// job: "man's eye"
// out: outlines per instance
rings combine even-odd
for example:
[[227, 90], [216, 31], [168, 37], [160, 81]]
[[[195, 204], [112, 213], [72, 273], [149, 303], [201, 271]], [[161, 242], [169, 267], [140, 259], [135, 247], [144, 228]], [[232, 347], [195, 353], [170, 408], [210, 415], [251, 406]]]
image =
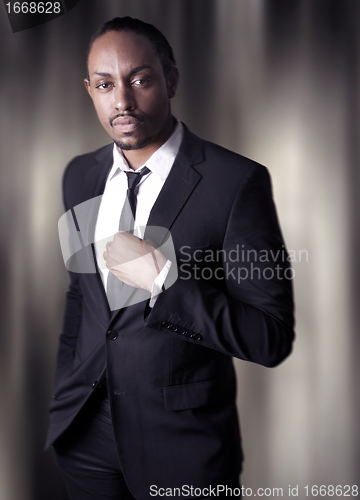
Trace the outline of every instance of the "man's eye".
[[133, 79], [132, 84], [138, 86], [143, 86], [148, 83], [148, 79], [140, 78], [138, 79], [134, 80]]
[[101, 90], [106, 90], [112, 85], [109, 83], [103, 83], [98, 85], [95, 87]]

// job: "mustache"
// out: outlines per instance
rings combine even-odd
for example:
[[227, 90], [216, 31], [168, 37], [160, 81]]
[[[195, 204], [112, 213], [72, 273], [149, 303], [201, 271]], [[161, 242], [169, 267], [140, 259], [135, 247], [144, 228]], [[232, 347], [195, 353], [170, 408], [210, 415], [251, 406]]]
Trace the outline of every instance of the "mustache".
[[145, 120], [143, 116], [139, 114], [131, 113], [118, 113], [118, 114], [110, 118], [109, 121], [110, 126], [112, 126], [115, 119], [119, 118], [120, 117], [132, 117], [139, 121], [141, 123], [143, 123]]

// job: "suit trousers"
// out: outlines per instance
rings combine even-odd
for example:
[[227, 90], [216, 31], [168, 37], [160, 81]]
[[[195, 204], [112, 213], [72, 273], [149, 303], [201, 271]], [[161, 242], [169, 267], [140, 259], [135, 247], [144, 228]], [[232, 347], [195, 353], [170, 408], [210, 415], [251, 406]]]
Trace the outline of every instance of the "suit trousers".
[[[128, 488], [122, 472], [115, 443], [109, 400], [106, 393], [103, 389], [95, 389], [94, 392], [65, 433], [56, 440], [53, 446], [57, 464], [64, 480], [68, 495], [70, 500], [135, 500]], [[196, 497], [196, 500], [201, 500], [209, 497]], [[223, 496], [216, 496], [217, 500], [226, 498]]]
[[125, 482], [118, 457], [114, 438], [109, 399], [104, 391], [100, 389], [96, 389], [70, 426], [65, 432], [54, 444], [56, 460], [63, 477], [70, 500], [134, 500]]

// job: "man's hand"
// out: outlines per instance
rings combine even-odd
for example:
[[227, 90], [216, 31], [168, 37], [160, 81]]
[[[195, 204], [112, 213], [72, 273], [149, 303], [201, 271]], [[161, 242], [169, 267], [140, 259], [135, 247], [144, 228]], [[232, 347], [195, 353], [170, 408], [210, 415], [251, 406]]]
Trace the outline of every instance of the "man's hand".
[[103, 255], [107, 267], [118, 279], [131, 286], [144, 289], [151, 292], [153, 283], [156, 278], [166, 263], [166, 258], [154, 247], [153, 243], [149, 240], [144, 241], [126, 232], [122, 231], [115, 234], [114, 240], [106, 244], [106, 250]]

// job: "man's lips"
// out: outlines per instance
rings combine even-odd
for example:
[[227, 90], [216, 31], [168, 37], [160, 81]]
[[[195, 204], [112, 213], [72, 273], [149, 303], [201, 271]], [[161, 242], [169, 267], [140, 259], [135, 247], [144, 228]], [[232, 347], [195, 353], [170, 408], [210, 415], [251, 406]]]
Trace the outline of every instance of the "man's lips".
[[120, 116], [110, 121], [111, 125], [117, 129], [122, 132], [130, 132], [136, 129], [142, 122], [142, 120], [132, 116]]

